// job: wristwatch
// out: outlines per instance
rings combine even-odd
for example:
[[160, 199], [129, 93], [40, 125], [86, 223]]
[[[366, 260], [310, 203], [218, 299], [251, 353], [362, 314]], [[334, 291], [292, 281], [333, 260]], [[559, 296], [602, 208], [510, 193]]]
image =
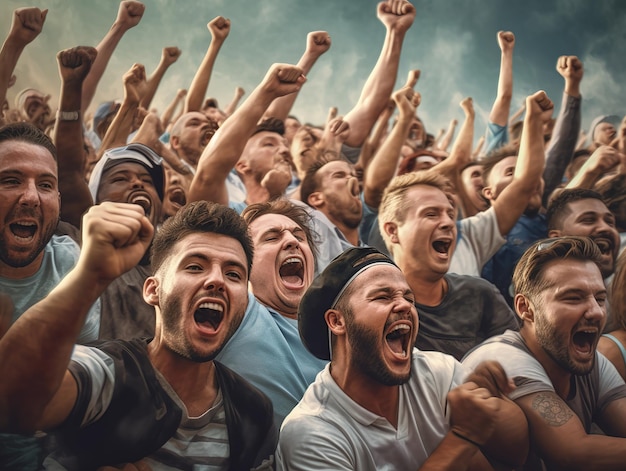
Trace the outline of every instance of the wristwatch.
[[56, 116], [57, 120], [62, 121], [78, 121], [80, 118], [80, 111], [64, 111], [58, 110]]

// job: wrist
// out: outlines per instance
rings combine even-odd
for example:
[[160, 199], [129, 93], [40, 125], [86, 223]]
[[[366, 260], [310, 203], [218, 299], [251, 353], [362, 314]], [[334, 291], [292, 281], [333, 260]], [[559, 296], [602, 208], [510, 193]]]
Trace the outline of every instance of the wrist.
[[484, 445], [481, 444], [469, 437], [464, 433], [460, 432], [453, 427], [450, 430], [451, 433], [458, 438], [476, 447], [476, 448], [480, 448]]
[[80, 110], [70, 111], [59, 110], [61, 109], [57, 110], [56, 117], [57, 121], [79, 121], [81, 117], [81, 113]]

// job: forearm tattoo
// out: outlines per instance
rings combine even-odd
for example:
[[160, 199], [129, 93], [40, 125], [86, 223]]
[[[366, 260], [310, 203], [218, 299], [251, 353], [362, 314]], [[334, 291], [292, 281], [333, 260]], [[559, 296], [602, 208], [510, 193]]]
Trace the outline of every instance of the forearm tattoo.
[[545, 393], [540, 393], [533, 399], [532, 408], [538, 412], [539, 414], [549, 425], [557, 427], [566, 423], [573, 415], [573, 413], [565, 403], [553, 394]]

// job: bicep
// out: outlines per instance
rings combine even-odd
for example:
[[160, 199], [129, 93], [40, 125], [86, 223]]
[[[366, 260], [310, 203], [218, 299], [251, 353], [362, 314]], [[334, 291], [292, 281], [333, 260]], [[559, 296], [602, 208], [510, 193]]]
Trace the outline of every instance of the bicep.
[[68, 369], [66, 371], [63, 379], [59, 388], [44, 410], [43, 414], [36, 428], [42, 430], [47, 430], [55, 428], [61, 425], [69, 416], [77, 400], [78, 394], [78, 387], [75, 379]]
[[517, 399], [516, 402], [524, 412], [529, 423], [531, 441], [542, 457], [546, 457], [550, 461], [558, 462], [570, 454], [572, 445], [577, 441], [583, 439], [587, 434], [579, 418], [561, 398], [551, 391], [544, 391], [530, 394]]

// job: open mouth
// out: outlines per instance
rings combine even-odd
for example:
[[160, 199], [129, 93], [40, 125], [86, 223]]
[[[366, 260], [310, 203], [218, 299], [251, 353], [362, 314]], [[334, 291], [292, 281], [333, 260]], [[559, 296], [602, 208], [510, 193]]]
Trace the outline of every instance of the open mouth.
[[206, 129], [205, 129], [201, 139], [201, 146], [204, 147], [208, 144], [214, 134], [213, 130], [209, 128], [208, 128]]
[[9, 225], [9, 226], [12, 233], [18, 241], [27, 242], [32, 240], [36, 232], [38, 227], [35, 222], [16, 222]]
[[594, 241], [600, 250], [603, 255], [612, 255], [614, 247], [613, 243], [610, 239], [602, 238], [593, 238]]
[[390, 350], [398, 357], [404, 359], [408, 357], [408, 353], [412, 347], [409, 345], [411, 329], [411, 324], [404, 322], [394, 323], [385, 336], [385, 340]]
[[304, 266], [300, 258], [294, 257], [289, 257], [280, 265], [279, 274], [281, 278], [286, 285], [296, 288], [302, 287], [304, 283]]
[[433, 249], [439, 253], [444, 254], [448, 254], [451, 243], [449, 240], [437, 240], [432, 243], [432, 245]]
[[213, 332], [217, 331], [224, 317], [223, 308], [219, 303], [207, 302], [199, 305], [198, 309], [194, 312], [194, 319], [196, 323], [206, 331]]
[[130, 198], [129, 203], [137, 204], [142, 207], [146, 216], [150, 215], [152, 207], [152, 203], [150, 199], [146, 196], [142, 194], [135, 194]]
[[170, 201], [171, 202], [182, 207], [186, 204], [186, 197], [185, 193], [183, 189], [173, 189], [175, 190], [171, 190], [168, 194], [168, 197]]
[[595, 329], [586, 329], [576, 332], [573, 336], [573, 343], [577, 351], [584, 354], [590, 354], [593, 350], [599, 332]]

